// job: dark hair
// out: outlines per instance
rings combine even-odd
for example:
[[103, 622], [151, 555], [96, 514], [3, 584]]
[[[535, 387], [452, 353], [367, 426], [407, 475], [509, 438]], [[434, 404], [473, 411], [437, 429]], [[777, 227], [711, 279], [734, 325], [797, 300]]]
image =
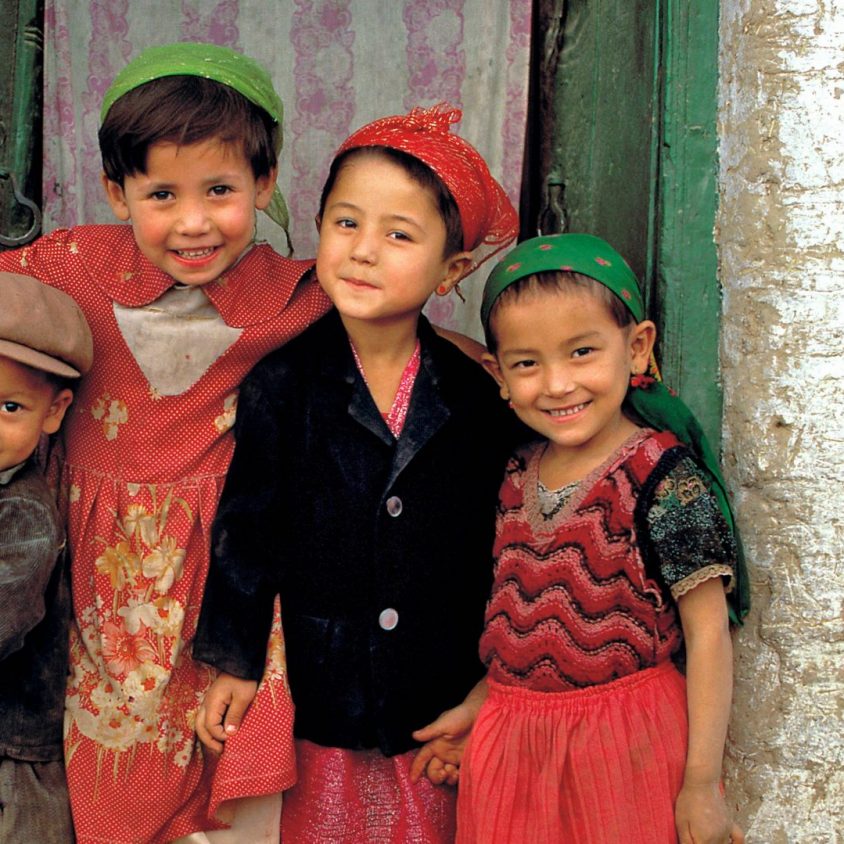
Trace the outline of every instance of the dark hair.
[[497, 348], [497, 342], [494, 331], [495, 314], [503, 307], [528, 295], [546, 291], [557, 292], [566, 292], [574, 289], [585, 291], [605, 305], [613, 320], [622, 329], [635, 322], [633, 314], [620, 298], [605, 285], [588, 276], [572, 271], [546, 271], [525, 276], [504, 289], [493, 304], [485, 329], [485, 337], [488, 350], [494, 354]]
[[68, 389], [75, 394], [79, 385], [80, 378], [60, 375], [55, 373], [49, 372], [33, 365], [19, 361], [14, 362], [23, 367], [35, 378], [42, 383], [50, 388], [55, 396], [64, 389]]
[[146, 172], [148, 149], [157, 142], [171, 142], [180, 145], [188, 145], [214, 138], [225, 144], [240, 144], [256, 179], [268, 175], [277, 162], [274, 144], [275, 132], [280, 130], [268, 113], [228, 86], [216, 81], [194, 76], [183, 75], [157, 78], [134, 89], [116, 100], [109, 110], [98, 134], [104, 170], [108, 179], [123, 186], [124, 177]]
[[318, 217], [322, 217], [327, 199], [343, 166], [355, 158], [367, 156], [386, 158], [403, 169], [409, 178], [431, 193], [446, 229], [444, 256], [448, 257], [457, 253], [463, 251], [464, 235], [459, 209], [450, 191], [440, 177], [427, 165], [409, 153], [389, 147], [377, 146], [357, 147], [344, 151], [333, 160], [321, 194]]
[[68, 389], [76, 395], [79, 385], [80, 379], [71, 377], [62, 376], [52, 373], [42, 372], [45, 381], [53, 387], [55, 396], [64, 389]]

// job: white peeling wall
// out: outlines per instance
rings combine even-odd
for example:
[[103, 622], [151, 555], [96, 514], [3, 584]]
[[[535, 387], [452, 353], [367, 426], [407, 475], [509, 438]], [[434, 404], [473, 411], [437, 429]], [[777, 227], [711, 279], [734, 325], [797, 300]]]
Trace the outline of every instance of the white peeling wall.
[[844, 480], [844, 0], [721, 0], [720, 117], [720, 207], [717, 234], [724, 296], [722, 364], [725, 404], [724, 437], [726, 472], [735, 495], [752, 579], [754, 609], [737, 639], [737, 680], [727, 765], [729, 794], [752, 844], [826, 844], [844, 842]]

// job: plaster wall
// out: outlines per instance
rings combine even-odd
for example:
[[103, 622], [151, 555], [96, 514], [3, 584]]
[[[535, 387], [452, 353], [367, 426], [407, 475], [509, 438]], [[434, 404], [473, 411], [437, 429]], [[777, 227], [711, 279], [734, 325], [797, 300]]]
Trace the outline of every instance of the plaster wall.
[[720, 205], [717, 230], [723, 291], [722, 371], [725, 405], [724, 432], [725, 468], [735, 496], [752, 579], [754, 609], [737, 639], [735, 699], [727, 761], [728, 791], [750, 842], [814, 844], [844, 842], [844, 620], [844, 519], [844, 97], [844, 0], [721, 0], [720, 113]]

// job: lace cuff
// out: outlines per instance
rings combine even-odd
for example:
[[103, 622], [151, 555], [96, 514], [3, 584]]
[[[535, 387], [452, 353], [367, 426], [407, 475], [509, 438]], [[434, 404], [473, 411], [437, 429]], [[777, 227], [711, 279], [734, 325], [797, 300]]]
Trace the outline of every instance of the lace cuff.
[[709, 565], [693, 572], [686, 577], [671, 586], [671, 593], [675, 601], [705, 581], [717, 577], [722, 577], [726, 579], [725, 592], [731, 592], [734, 586], [733, 570], [731, 566], [719, 563]]

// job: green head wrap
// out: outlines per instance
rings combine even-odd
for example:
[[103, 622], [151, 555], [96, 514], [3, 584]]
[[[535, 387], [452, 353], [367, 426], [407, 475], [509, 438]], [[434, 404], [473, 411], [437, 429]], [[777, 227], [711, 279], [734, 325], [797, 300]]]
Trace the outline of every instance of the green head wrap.
[[[150, 81], [169, 76], [195, 76], [213, 80], [234, 89], [255, 105], [267, 112], [276, 124], [273, 136], [273, 144], [276, 155], [280, 154], [283, 143], [283, 105], [266, 70], [255, 61], [227, 47], [204, 43], [182, 42], [147, 48], [120, 71], [105, 94], [101, 109], [100, 122], [104, 121], [109, 110], [115, 101], [130, 91]], [[265, 213], [288, 233], [289, 217], [285, 201], [277, 185], [270, 203]]]
[[[481, 320], [487, 333], [494, 303], [504, 290], [517, 281], [537, 273], [560, 271], [575, 272], [589, 277], [606, 286], [627, 306], [637, 323], [645, 318], [644, 304], [635, 275], [620, 254], [599, 237], [583, 234], [562, 234], [537, 237], [522, 242], [507, 254], [493, 269], [485, 285], [481, 308]], [[740, 539], [719, 464], [698, 421], [688, 407], [662, 383], [656, 363], [652, 358], [647, 376], [634, 376], [624, 403], [649, 426], [661, 431], [669, 430], [695, 452], [711, 478], [713, 491], [723, 515], [735, 538], [737, 547], [737, 562], [735, 574], [735, 587], [730, 596], [730, 616], [734, 622], [741, 623], [750, 607], [749, 584]]]

